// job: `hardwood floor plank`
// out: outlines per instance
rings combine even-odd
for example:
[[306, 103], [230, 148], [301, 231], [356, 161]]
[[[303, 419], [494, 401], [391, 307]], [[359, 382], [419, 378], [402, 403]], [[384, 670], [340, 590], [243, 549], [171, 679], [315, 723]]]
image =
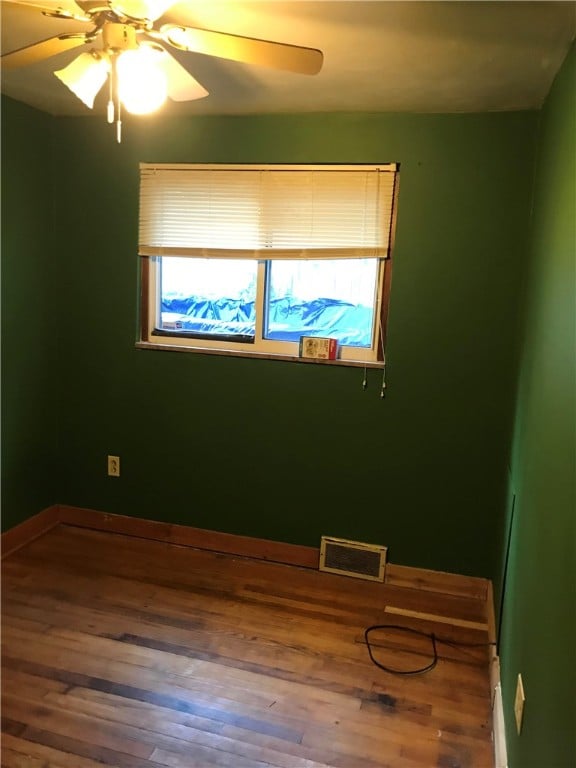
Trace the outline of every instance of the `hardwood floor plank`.
[[2, 734], [8, 734], [14, 736], [20, 736], [26, 728], [25, 724], [17, 721], [10, 717], [2, 716], [1, 720], [1, 724]]
[[35, 757], [31, 755], [27, 755], [2, 747], [1, 754], [1, 762], [2, 768], [48, 768], [60, 768], [56, 763], [52, 762], [48, 764], [43, 758]]
[[[334, 753], [319, 752], [295, 743], [253, 731], [243, 729], [235, 725], [218, 724], [175, 711], [157, 710], [152, 704], [124, 699], [118, 696], [88, 689], [76, 688], [69, 691], [68, 696], [74, 697], [74, 706], [82, 709], [84, 700], [91, 706], [95, 703], [110, 707], [115, 717], [122, 721], [126, 718], [142, 724], [148, 722], [150, 717], [156, 728], [168, 728], [171, 734], [176, 734], [171, 729], [171, 723], [185, 726], [193, 731], [204, 731], [221, 735], [243, 749], [252, 745], [257, 749], [271, 750], [281, 755], [288, 768], [293, 768], [298, 759], [308, 760], [314, 765], [328, 765], [340, 768], [357, 768], [357, 762], [347, 760]], [[186, 734], [186, 738], [205, 739], [204, 734], [191, 733], [187, 730], [179, 734]], [[362, 768], [374, 768], [376, 764], [365, 764]], [[208, 734], [207, 741], [201, 741], [208, 745], [212, 743]]]
[[32, 696], [39, 699], [51, 692], [57, 692], [62, 693], [68, 690], [69, 686], [67, 684], [13, 669], [4, 666], [2, 670], [2, 694], [16, 694], [24, 696]]
[[70, 757], [70, 766], [78, 766], [78, 758], [88, 757], [91, 761], [115, 768], [162, 768], [162, 764], [126, 753], [116, 751], [88, 741], [90, 734], [85, 734], [86, 740], [82, 740], [62, 734], [26, 725], [20, 736], [25, 742], [50, 747]]
[[[150, 689], [143, 688], [128, 684], [115, 682], [92, 675], [85, 675], [18, 659], [6, 657], [3, 662], [7, 666], [31, 671], [44, 676], [49, 676], [73, 686], [79, 686], [106, 693], [111, 693], [126, 699], [150, 703], [162, 708], [190, 714], [220, 723], [232, 724], [244, 729], [255, 731], [298, 743], [302, 737], [302, 733], [279, 722], [280, 718], [270, 717], [264, 709], [262, 720], [245, 713], [246, 707], [225, 701], [226, 709], [217, 699], [213, 699], [211, 706], [206, 705], [203, 701], [199, 703], [196, 697], [190, 697], [185, 689], [174, 686], [157, 686], [163, 691], [179, 692], [180, 696], [154, 690], [155, 680], [149, 681]], [[114, 667], [110, 670], [119, 677], [122, 673], [121, 667]], [[50, 660], [50, 654], [42, 653], [41, 658]], [[102, 665], [103, 670], [108, 665]]]
[[472, 577], [458, 576], [456, 580], [452, 574], [422, 569], [408, 568], [394, 564], [388, 564], [385, 579], [387, 585], [394, 585], [424, 591], [429, 591], [468, 597], [473, 597], [484, 602], [487, 598], [488, 583], [486, 579]]
[[[359, 768], [358, 758], [353, 755], [343, 754], [332, 748], [317, 749], [303, 744], [296, 745], [286, 742], [281, 743], [272, 736], [266, 736], [254, 732], [240, 731], [233, 726], [225, 726], [222, 733], [230, 738], [255, 745], [259, 748], [265, 749], [272, 748], [285, 754], [289, 761], [295, 757], [301, 756], [332, 768]], [[387, 768], [386, 764], [380, 761], [362, 760], [362, 768]]]
[[414, 611], [397, 606], [387, 605], [385, 609], [385, 613], [402, 616], [408, 616], [434, 622], [475, 629], [485, 632], [489, 631], [487, 623], [483, 621], [479, 622], [462, 619], [457, 619], [453, 617], [418, 611]]
[[[97, 531], [59, 526], [11, 555], [3, 562], [2, 644], [3, 744], [6, 768], [96, 768], [318, 768], [492, 768], [491, 717], [489, 687], [489, 646], [463, 647], [453, 643], [487, 643], [485, 600], [472, 598], [448, 578], [424, 573], [421, 591], [401, 571], [393, 584], [374, 584], [315, 571], [223, 555]], [[438, 663], [431, 673], [408, 678], [389, 674], [372, 664], [363, 638], [366, 627], [389, 623], [433, 633], [452, 644], [438, 644]], [[371, 632], [374, 657], [395, 668], [421, 666], [430, 655], [430, 642], [414, 633]]]
[[133, 733], [123, 732], [112, 724], [69, 710], [60, 710], [48, 705], [45, 699], [42, 703], [32, 702], [19, 696], [5, 695], [2, 698], [2, 707], [10, 712], [17, 721], [26, 724], [26, 733], [29, 729], [41, 731], [48, 731], [52, 734], [83, 741], [88, 733], [91, 744], [102, 747], [108, 750], [148, 759], [155, 748], [135, 738]]
[[[226, 692], [228, 698], [219, 700], [220, 706], [239, 708], [232, 701], [242, 702], [243, 706], [261, 706], [266, 710], [273, 702], [276, 706], [274, 712], [299, 717], [303, 714], [300, 705], [293, 703], [306, 700], [304, 715], [308, 718], [320, 711], [323, 719], [330, 718], [333, 710], [346, 711], [347, 718], [352, 721], [354, 711], [358, 710], [367, 699], [377, 699], [370, 691], [364, 691], [360, 698], [330, 694], [314, 689], [306, 696], [306, 686], [290, 684], [278, 684], [274, 699], [272, 689], [269, 696], [262, 696], [263, 690], [269, 686], [270, 682], [265, 675], [251, 676], [243, 681], [241, 689], [235, 686], [233, 677], [227, 678], [227, 682], [219, 679], [218, 664], [213, 676], [198, 666], [194, 668], [194, 680], [175, 675], [175, 669], [160, 659], [156, 662], [163, 667], [180, 687], [179, 695], [189, 696], [188, 686], [194, 692], [197, 704], [201, 701], [206, 702], [215, 697], [218, 692]], [[92, 658], [87, 663], [92, 679], [88, 685], [99, 685], [101, 690], [111, 690], [110, 684], [96, 678], [113, 670], [116, 677], [130, 686], [136, 679], [152, 688], [159, 685], [159, 678], [148, 669], [134, 671], [125, 657], [120, 664], [112, 661], [113, 655], [110, 649], [103, 651], [96, 642], [91, 645]], [[72, 656], [77, 647], [76, 640], [48, 634], [44, 638], [42, 657], [54, 665], [55, 651], [62, 647], [69, 649], [68, 664], [76, 659], [85, 664], [82, 655]], [[19, 631], [15, 637], [20, 652], [29, 653], [28, 640], [25, 633]], [[68, 675], [57, 677], [68, 684], [85, 685], [84, 678]], [[245, 695], [251, 684], [260, 690], [256, 700], [255, 694]], [[168, 693], [177, 689], [161, 688]], [[120, 645], [116, 643], [107, 643], [107, 647]], [[53, 669], [43, 673], [55, 675]], [[125, 656], [122, 648], [119, 649], [120, 656]], [[9, 629], [6, 634], [9, 640], [11, 636]], [[140, 662], [146, 665], [146, 657]], [[137, 695], [142, 696], [142, 692], [138, 690]], [[7, 661], [9, 665], [15, 662]], [[202, 665], [210, 667], [215, 665]]]
[[[320, 687], [362, 698], [369, 698], [374, 672], [378, 673], [369, 663], [365, 647], [357, 647], [359, 663], [353, 663], [342, 655], [333, 658], [334, 664], [327, 665], [320, 661], [321, 656], [319, 651], [314, 653], [313, 661], [303, 660], [307, 653], [305, 648], [294, 649], [283, 646], [276, 641], [271, 647], [248, 637], [243, 640], [246, 650], [246, 654], [233, 651], [233, 657], [228, 659], [217, 653], [205, 653], [190, 652], [190, 656], [200, 659], [214, 660], [223, 665], [233, 666], [307, 684], [315, 688]], [[193, 637], [205, 636], [209, 645], [214, 645], [213, 633], [208, 631], [191, 633], [178, 629], [183, 641], [188, 641], [188, 647], [193, 648], [195, 644]], [[146, 624], [147, 632], [155, 632], [160, 636], [169, 637], [175, 630], [171, 628]], [[265, 662], [268, 654], [271, 660], [264, 671], [258, 663], [239, 661], [238, 656], [248, 654]], [[101, 625], [101, 614], [93, 617], [91, 613], [87, 621], [87, 630], [96, 632]], [[61, 615], [61, 606], [49, 603], [49, 612], [55, 621]], [[230, 638], [224, 641], [219, 632], [217, 638], [218, 646], [224, 649]], [[113, 621], [124, 622], [122, 617], [114, 615]], [[71, 622], [76, 612], [75, 608], [70, 619]], [[322, 674], [325, 667], [328, 671]]]
[[[80, 756], [80, 755], [62, 751], [38, 742], [15, 737], [2, 733], [2, 759], [6, 751], [20, 755], [26, 760], [35, 760], [40, 761], [41, 768], [102, 768], [103, 762]], [[24, 761], [24, 768], [28, 768], [28, 764]], [[147, 767], [150, 768], [150, 762]]]
[[[232, 682], [239, 680], [242, 688], [251, 685], [255, 673], [259, 676], [258, 691], [263, 692], [266, 688], [273, 687], [276, 693], [286, 687], [287, 683], [267, 682], [269, 668], [255, 665], [246, 669], [246, 665], [238, 664], [239, 669], [234, 669], [235, 664], [233, 659], [227, 664], [222, 664], [218, 654], [213, 661], [205, 661], [195, 653], [186, 654], [193, 659], [192, 665], [185, 659], [179, 659], [179, 665], [163, 651], [156, 658], [163, 659], [168, 658], [168, 662], [162, 661], [163, 669], [175, 674], [179, 671], [186, 676], [193, 670], [197, 680], [209, 679], [212, 683], [214, 674], [224, 667], [222, 674], [226, 679], [225, 685], [230, 688]], [[103, 650], [101, 638], [95, 639], [84, 638], [84, 643], [89, 643], [92, 655], [111, 658], [111, 649], [116, 647], [116, 653], [124, 663], [131, 660], [135, 663], [141, 663], [138, 654], [131, 653], [137, 649], [126, 650], [119, 642], [113, 642], [107, 639], [109, 651]], [[68, 647], [71, 651], [84, 649], [79, 643], [81, 635], [76, 633], [76, 641], [66, 638], [66, 632], [55, 631], [44, 634], [45, 643]], [[310, 696], [326, 701], [337, 699], [347, 706], [357, 708], [358, 704], [352, 700], [348, 692], [344, 693], [325, 691], [320, 684], [319, 689], [312, 688]], [[7, 629], [5, 635], [6, 639], [13, 635], [16, 643], [33, 641], [26, 633]], [[274, 657], [284, 656], [285, 650], [280, 645], [274, 649]], [[367, 658], [363, 650], [363, 671], [369, 670], [371, 676], [372, 671], [367, 663]], [[356, 678], [363, 673], [354, 667], [353, 674]], [[366, 683], [369, 689], [372, 680], [370, 676]], [[309, 680], [305, 678], [303, 682], [309, 687]], [[144, 664], [147, 656], [140, 655]], [[259, 644], [252, 642], [253, 648], [257, 648]], [[353, 690], [353, 697], [359, 691]], [[270, 702], [265, 700], [266, 706]], [[58, 635], [61, 639], [55, 639]], [[278, 676], [272, 673], [272, 677]]]
[[[153, 707], [145, 708], [134, 706], [126, 706], [126, 700], [117, 706], [120, 697], [105, 695], [99, 699], [75, 695], [81, 690], [77, 689], [65, 694], [49, 694], [45, 699], [62, 707], [72, 706], [76, 711], [107, 720], [150, 731], [152, 741], [159, 747], [174, 748], [174, 740], [183, 741], [178, 750], [200, 747], [219, 750], [226, 753], [264, 762], [284, 768], [325, 768], [325, 764], [302, 757], [287, 756], [280, 751], [258, 747], [222, 735], [221, 728], [216, 732], [194, 727], [192, 718], [183, 718], [179, 723], [167, 719], [164, 714]], [[162, 737], [170, 737], [171, 741], [162, 741]]]

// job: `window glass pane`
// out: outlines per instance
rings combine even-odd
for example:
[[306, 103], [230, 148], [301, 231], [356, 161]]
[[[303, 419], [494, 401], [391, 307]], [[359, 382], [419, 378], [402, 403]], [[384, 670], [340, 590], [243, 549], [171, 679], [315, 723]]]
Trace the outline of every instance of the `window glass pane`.
[[222, 259], [203, 259], [164, 257], [160, 259], [160, 330], [175, 331], [214, 336], [248, 336], [253, 338], [255, 333], [255, 311], [257, 262], [252, 260]]
[[327, 336], [338, 339], [339, 344], [358, 347], [372, 347], [374, 313], [377, 291], [378, 259], [334, 260], [279, 260], [270, 262], [264, 336], [269, 339], [289, 341], [299, 341], [300, 335]]

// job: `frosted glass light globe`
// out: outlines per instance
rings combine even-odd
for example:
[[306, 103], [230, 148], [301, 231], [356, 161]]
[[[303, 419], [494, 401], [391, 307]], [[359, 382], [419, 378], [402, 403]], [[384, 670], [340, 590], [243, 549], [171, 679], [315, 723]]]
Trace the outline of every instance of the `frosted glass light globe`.
[[152, 113], [162, 106], [167, 97], [167, 79], [162, 64], [162, 53], [149, 46], [143, 45], [136, 49], [127, 50], [121, 53], [116, 63], [116, 68], [118, 80], [118, 95], [127, 111], [133, 114], [141, 115]]

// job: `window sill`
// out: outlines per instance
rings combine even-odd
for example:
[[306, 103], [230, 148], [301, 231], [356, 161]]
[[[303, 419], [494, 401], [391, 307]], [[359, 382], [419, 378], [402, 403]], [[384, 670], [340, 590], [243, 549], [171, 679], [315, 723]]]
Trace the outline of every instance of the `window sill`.
[[202, 347], [181, 346], [174, 344], [160, 344], [144, 341], [140, 341], [135, 344], [136, 349], [178, 352], [184, 352], [211, 355], [276, 360], [280, 361], [333, 366], [382, 369], [384, 365], [383, 361], [369, 361], [331, 360], [307, 358], [302, 358], [297, 356], [263, 353], [258, 353], [251, 351], [235, 351]]

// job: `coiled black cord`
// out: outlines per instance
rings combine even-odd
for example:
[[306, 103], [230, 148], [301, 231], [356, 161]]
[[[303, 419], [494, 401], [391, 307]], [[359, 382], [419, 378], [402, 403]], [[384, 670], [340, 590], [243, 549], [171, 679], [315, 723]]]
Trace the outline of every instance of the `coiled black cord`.
[[[400, 625], [387, 624], [385, 625], [373, 625], [365, 630], [364, 636], [369, 655], [372, 662], [381, 669], [389, 673], [399, 675], [416, 675], [425, 673], [431, 671], [437, 664], [438, 660], [437, 643], [441, 643], [455, 647], [486, 647], [497, 644], [493, 642], [470, 643], [454, 641], [438, 637], [433, 632], [429, 633], [427, 632]], [[418, 636], [425, 637], [429, 639], [431, 643], [432, 655], [432, 661], [424, 667], [413, 670], [399, 670], [388, 667], [376, 660], [373, 654], [369, 638], [370, 633], [377, 630], [385, 630], [390, 629], [406, 632], [409, 632]]]

